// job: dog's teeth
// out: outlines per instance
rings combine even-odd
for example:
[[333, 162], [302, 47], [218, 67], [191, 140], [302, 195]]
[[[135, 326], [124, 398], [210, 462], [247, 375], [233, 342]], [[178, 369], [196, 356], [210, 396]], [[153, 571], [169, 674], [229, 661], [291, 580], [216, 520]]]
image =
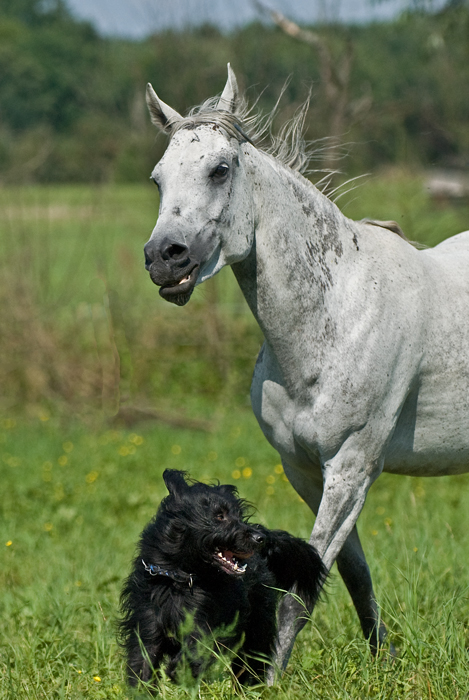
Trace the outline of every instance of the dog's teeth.
[[235, 563], [233, 568], [234, 568], [235, 571], [238, 570], [238, 565], [239, 564]]
[[218, 550], [217, 555], [219, 558], [223, 558], [223, 556], [221, 552], [219, 551]]
[[247, 564], [244, 564], [243, 566], [239, 568], [240, 573], [241, 572], [245, 572], [247, 567]]

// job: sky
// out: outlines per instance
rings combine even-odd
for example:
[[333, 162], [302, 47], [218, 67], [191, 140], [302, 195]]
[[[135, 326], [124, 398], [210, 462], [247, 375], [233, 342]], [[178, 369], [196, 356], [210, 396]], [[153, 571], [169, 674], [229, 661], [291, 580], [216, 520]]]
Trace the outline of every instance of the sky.
[[[202, 24], [209, 22], [227, 30], [260, 18], [252, 0], [65, 0], [76, 17], [90, 20], [102, 34], [130, 38], [139, 39], [169, 27], [181, 28]], [[299, 23], [310, 24], [320, 21], [340, 20], [346, 22], [363, 22], [388, 19], [396, 15], [409, 4], [409, 0], [264, 0], [264, 4], [268, 4]]]

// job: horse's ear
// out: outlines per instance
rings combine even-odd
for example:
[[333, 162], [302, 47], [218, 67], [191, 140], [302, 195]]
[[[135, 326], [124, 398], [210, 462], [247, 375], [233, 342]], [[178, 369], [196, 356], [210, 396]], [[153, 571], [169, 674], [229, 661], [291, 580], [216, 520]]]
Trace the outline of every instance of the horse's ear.
[[166, 469], [163, 474], [163, 479], [170, 494], [176, 497], [181, 496], [189, 487], [185, 479], [186, 472], [180, 470], [176, 470]]
[[217, 105], [217, 109], [234, 113], [236, 112], [240, 104], [240, 95], [236, 77], [229, 63], [227, 64], [228, 72], [228, 77], [227, 82]]
[[182, 120], [182, 116], [176, 111], [166, 104], [158, 97], [150, 83], [148, 82], [146, 92], [146, 100], [152, 123], [163, 131], [168, 132], [175, 123]]

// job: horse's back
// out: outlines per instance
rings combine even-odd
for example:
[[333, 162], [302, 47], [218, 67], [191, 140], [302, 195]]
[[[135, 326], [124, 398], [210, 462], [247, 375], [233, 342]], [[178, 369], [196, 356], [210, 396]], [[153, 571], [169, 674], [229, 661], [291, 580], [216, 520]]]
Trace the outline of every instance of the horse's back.
[[448, 238], [433, 248], [429, 248], [422, 251], [424, 254], [436, 257], [451, 255], [463, 256], [464, 258], [469, 259], [469, 231], [465, 231]]
[[466, 318], [455, 319], [458, 325], [466, 325], [469, 314], [469, 231], [465, 231], [445, 240], [437, 246], [420, 251], [426, 261], [425, 270], [430, 281], [434, 296], [435, 311], [441, 306], [445, 315], [451, 315], [452, 307], [459, 307]]

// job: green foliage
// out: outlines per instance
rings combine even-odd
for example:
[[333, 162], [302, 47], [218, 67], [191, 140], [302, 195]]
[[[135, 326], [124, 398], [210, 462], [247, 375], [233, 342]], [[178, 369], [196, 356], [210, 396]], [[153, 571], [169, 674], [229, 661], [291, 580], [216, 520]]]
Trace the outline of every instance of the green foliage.
[[43, 25], [58, 21], [67, 21], [71, 19], [63, 0], [0, 0], [0, 16], [14, 18], [27, 25]]
[[[144, 179], [162, 150], [163, 140], [154, 148], [155, 133], [146, 114], [144, 88], [149, 79], [167, 103], [182, 111], [221, 91], [226, 78], [226, 62], [231, 61], [253, 102], [263, 89], [258, 105], [264, 110], [272, 108], [286, 80], [291, 77], [283, 99], [279, 122], [291, 116], [313, 85], [307, 136], [315, 140], [331, 133], [335, 109], [328, 100], [317, 50], [282, 33], [279, 29], [256, 23], [225, 35], [210, 27], [179, 33], [168, 31], [139, 42], [100, 38], [88, 23], [78, 22], [68, 15], [62, 0], [46, 3], [35, 0], [0, 0], [0, 182], [124, 182]], [[336, 73], [346, 46], [352, 47], [351, 76], [345, 91], [344, 141], [358, 144], [353, 151], [353, 160], [344, 167], [355, 174], [385, 163], [465, 166], [469, 160], [469, 138], [465, 120], [469, 109], [467, 86], [469, 75], [468, 47], [469, 13], [467, 4], [451, 4], [441, 13], [408, 12], [394, 22], [352, 27], [331, 26], [315, 28], [327, 43]]]
[[467, 49], [467, 13], [465, 9], [461, 14], [462, 23], [457, 22], [452, 12], [434, 16], [416, 14], [405, 16], [395, 23], [357, 29], [355, 69], [352, 74], [353, 80], [352, 90], [356, 94], [360, 85], [369, 90], [374, 104], [364, 116], [359, 128], [361, 133], [368, 131], [374, 141], [367, 146], [370, 162], [396, 162], [418, 164], [446, 163], [463, 165], [468, 156], [465, 140], [461, 133], [464, 96], [460, 93], [459, 80], [468, 80]]
[[2, 121], [15, 131], [23, 131], [39, 124], [47, 124], [55, 131], [67, 130], [80, 116], [80, 92], [84, 90], [95, 66], [100, 41], [90, 25], [73, 21], [66, 13], [61, 2], [57, 3], [47, 12], [41, 10], [45, 3], [27, 1], [22, 4], [4, 7], [0, 6], [0, 19], [3, 12], [8, 19], [3, 21], [1, 27], [0, 60], [0, 85]]

